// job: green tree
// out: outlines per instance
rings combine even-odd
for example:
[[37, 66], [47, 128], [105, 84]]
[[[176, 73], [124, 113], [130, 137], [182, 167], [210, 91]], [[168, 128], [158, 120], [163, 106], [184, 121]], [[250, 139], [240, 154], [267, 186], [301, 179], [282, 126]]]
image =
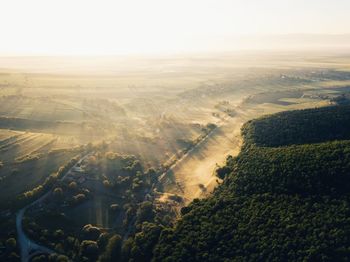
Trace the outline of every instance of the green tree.
[[99, 249], [96, 241], [87, 240], [83, 240], [81, 243], [80, 248], [80, 256], [81, 258], [85, 257], [90, 261], [96, 261], [98, 257], [99, 251]]
[[6, 247], [9, 251], [12, 251], [16, 249], [16, 247], [17, 243], [15, 238], [11, 238], [7, 239], [5, 243]]
[[99, 262], [119, 261], [121, 257], [121, 248], [122, 240], [120, 236], [118, 235], [113, 235], [108, 241], [108, 243], [103, 253], [99, 258]]

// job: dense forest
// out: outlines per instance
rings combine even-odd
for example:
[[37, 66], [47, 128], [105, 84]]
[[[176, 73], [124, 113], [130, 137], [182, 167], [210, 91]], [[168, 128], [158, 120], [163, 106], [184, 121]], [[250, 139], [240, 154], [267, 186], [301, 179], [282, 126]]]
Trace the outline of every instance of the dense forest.
[[196, 200], [190, 205], [182, 209], [182, 217], [174, 228], [163, 229], [158, 242], [153, 249], [153, 261], [348, 261], [350, 257], [350, 208], [349, 204], [350, 166], [350, 141], [348, 141], [350, 132], [350, 106], [340, 106], [280, 113], [248, 122], [242, 128], [244, 143], [241, 153], [236, 158], [228, 157], [226, 166], [218, 169], [218, 175], [225, 180], [208, 199]]
[[263, 146], [272, 147], [296, 144], [302, 144], [315, 143], [332, 140], [343, 140], [350, 139], [350, 106], [333, 106], [331, 107], [325, 107], [314, 109], [297, 110], [292, 112], [283, 112], [253, 120], [247, 122], [242, 129], [242, 134], [244, 137], [246, 144], [255, 144], [258, 146]]

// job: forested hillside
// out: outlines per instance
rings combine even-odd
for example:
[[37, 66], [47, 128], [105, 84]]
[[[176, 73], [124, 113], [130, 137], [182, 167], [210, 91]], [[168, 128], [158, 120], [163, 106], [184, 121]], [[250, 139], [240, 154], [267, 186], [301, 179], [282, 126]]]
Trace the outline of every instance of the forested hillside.
[[278, 113], [272, 116], [266, 116], [259, 119], [252, 120], [247, 122], [242, 129], [242, 135], [244, 136], [246, 144], [255, 144], [258, 146], [265, 146], [272, 147], [296, 144], [316, 143], [326, 141], [350, 139], [350, 106], [334, 106], [312, 109], [298, 110], [290, 112], [284, 112]]
[[153, 261], [348, 261], [350, 257], [350, 140], [350, 106], [340, 106], [280, 113], [248, 122], [242, 128], [244, 143], [241, 153], [236, 158], [228, 157], [226, 165], [218, 170], [218, 175], [225, 179], [210, 198], [200, 200], [196, 200], [190, 205], [182, 209], [182, 217], [174, 228], [163, 229], [157, 244], [153, 247]]

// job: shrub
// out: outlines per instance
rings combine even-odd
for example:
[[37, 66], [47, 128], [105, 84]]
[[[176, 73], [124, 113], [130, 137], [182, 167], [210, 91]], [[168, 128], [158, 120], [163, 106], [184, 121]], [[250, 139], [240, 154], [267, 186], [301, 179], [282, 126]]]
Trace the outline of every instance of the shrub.
[[70, 182], [68, 186], [70, 190], [74, 191], [75, 190], [77, 189], [77, 183], [75, 181], [71, 181], [73, 182]]
[[7, 239], [5, 243], [6, 247], [9, 251], [13, 251], [16, 247], [17, 243], [15, 238], [10, 238], [8, 239]]
[[90, 225], [92, 224], [88, 224], [84, 226], [82, 230], [82, 235], [84, 239], [96, 241], [99, 237], [101, 234], [101, 230], [97, 227]]
[[97, 242], [89, 240], [83, 240], [80, 246], [80, 256], [82, 257], [86, 257], [91, 261], [96, 261], [97, 257], [98, 257], [99, 249], [97, 243]]
[[110, 210], [114, 211], [118, 211], [120, 208], [121, 207], [117, 204], [111, 204], [110, 206]]
[[81, 193], [82, 194], [78, 194], [74, 196], [73, 197], [74, 203], [77, 204], [78, 204], [82, 202], [86, 199], [86, 195]]

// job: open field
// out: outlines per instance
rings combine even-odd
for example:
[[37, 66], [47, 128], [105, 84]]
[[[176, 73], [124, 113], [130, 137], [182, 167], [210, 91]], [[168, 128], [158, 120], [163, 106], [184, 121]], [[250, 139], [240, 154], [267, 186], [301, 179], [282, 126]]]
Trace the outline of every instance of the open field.
[[77, 154], [74, 149], [76, 145], [73, 138], [67, 138], [45, 133], [37, 133], [0, 129], [1, 138], [0, 143], [1, 164], [0, 177], [0, 182], [2, 186], [0, 197], [1, 201], [9, 200], [24, 191], [30, 190], [39, 184], [52, 173], [56, 172], [61, 165]]
[[[327, 105], [333, 98], [350, 91], [349, 57], [337, 55], [329, 56], [301, 53], [290, 55], [274, 53], [260, 54], [194, 55], [190, 57], [128, 58], [54, 58], [33, 57], [21, 58], [5, 58], [0, 61], [0, 160], [3, 164], [0, 170], [1, 184], [16, 194], [33, 186], [64, 163], [71, 155], [62, 158], [48, 153], [61, 149], [68, 149], [91, 143], [108, 142], [108, 150], [122, 154], [135, 155], [142, 163], [145, 168], [154, 168], [168, 175], [163, 177], [165, 190], [184, 197], [188, 201], [210, 192], [216, 185], [214, 171], [217, 164], [222, 164], [228, 154], [235, 154], [239, 149], [239, 130], [242, 123], [258, 116], [286, 110]], [[21, 180], [22, 186], [13, 185], [15, 177], [43, 173], [26, 185], [26, 179]], [[56, 162], [48, 169], [28, 170], [28, 167], [42, 166], [46, 163], [51, 163]], [[217, 127], [212, 131], [207, 128], [211, 124]]]

